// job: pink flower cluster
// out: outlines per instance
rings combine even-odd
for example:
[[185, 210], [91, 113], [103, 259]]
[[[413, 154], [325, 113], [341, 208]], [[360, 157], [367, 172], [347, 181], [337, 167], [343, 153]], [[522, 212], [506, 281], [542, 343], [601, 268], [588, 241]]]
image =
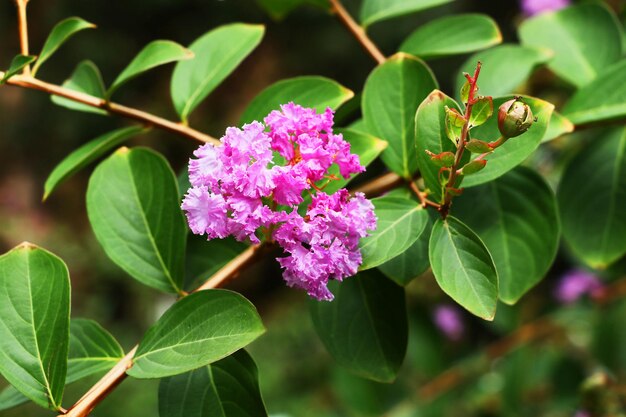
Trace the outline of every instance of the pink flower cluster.
[[[288, 285], [305, 289], [311, 296], [321, 300], [332, 300], [333, 296], [327, 288], [328, 279], [341, 280], [356, 273], [362, 260], [357, 241], [377, 226], [372, 203], [359, 192], [351, 197], [345, 188], [330, 196], [322, 191], [319, 182], [337, 179], [328, 174], [328, 169], [336, 163], [343, 178], [364, 171], [356, 154], [350, 154], [350, 146], [341, 135], [332, 133], [333, 113], [331, 108], [318, 115], [315, 110], [290, 103], [281, 106], [281, 111], [273, 111], [264, 120], [266, 125], [256, 121], [239, 128], [229, 127], [221, 140], [223, 146], [203, 145], [194, 152], [196, 159], [190, 159], [189, 174], [191, 186], [182, 203], [190, 228], [195, 234], [206, 235], [209, 239], [233, 236], [238, 240], [260, 243], [258, 232], [263, 231], [266, 239], [277, 241], [289, 256], [277, 259], [284, 269], [284, 277]], [[298, 213], [298, 205], [304, 201], [303, 193], [306, 189], [311, 195], [311, 202], [303, 216]], [[285, 161], [283, 165], [276, 164], [275, 159]]]

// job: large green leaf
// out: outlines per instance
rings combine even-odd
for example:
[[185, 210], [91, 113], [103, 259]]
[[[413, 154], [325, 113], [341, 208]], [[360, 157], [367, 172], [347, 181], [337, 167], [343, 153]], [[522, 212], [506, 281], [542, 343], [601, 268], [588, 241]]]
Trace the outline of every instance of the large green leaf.
[[434, 224], [429, 244], [429, 256], [433, 272], [438, 283], [445, 293], [470, 312], [486, 320], [493, 320], [497, 304], [498, 294], [498, 275], [490, 254], [485, 246], [478, 236], [464, 224], [452, 216], [448, 216], [445, 221], [440, 219]]
[[482, 240], [492, 256], [499, 278], [499, 298], [506, 303], [512, 304], [518, 301], [524, 294], [544, 277], [552, 264], [558, 248], [560, 233], [559, 221], [555, 196], [550, 188], [540, 176], [528, 168], [518, 167], [494, 181], [467, 191], [455, 200], [452, 209], [452, 213], [470, 227]]
[[556, 74], [576, 86], [581, 87], [589, 83], [608, 66], [619, 60], [622, 56], [622, 29], [615, 15], [605, 6], [598, 4], [585, 4], [566, 8], [556, 12], [541, 14], [531, 19], [526, 20], [519, 28], [519, 36], [524, 45], [548, 48], [554, 51], [555, 55], [548, 65]]
[[566, 104], [563, 110], [564, 115], [573, 123], [577, 125], [582, 125], [597, 122], [613, 120], [626, 118], [626, 60], [622, 60], [604, 72], [596, 79], [576, 92]]
[[388, 142], [388, 147], [381, 155], [383, 162], [392, 170], [405, 178], [410, 179], [417, 169], [416, 151], [414, 145], [415, 123], [415, 112], [420, 104], [437, 85], [431, 70], [420, 60], [407, 54], [399, 53], [375, 69], [368, 78], [364, 87], [362, 102], [363, 118], [367, 127], [368, 131]]
[[189, 234], [188, 239], [185, 273], [186, 271], [185, 287], [189, 289], [194, 289], [200, 285], [230, 261], [246, 249], [247, 245], [232, 238], [220, 239], [214, 239], [207, 241], [206, 237], [192, 234]]
[[[486, 167], [479, 172], [466, 177], [463, 181], [462, 187], [470, 187], [487, 182], [499, 177], [524, 161], [538, 147], [546, 133], [554, 108], [552, 104], [539, 99], [528, 97], [523, 97], [524, 102], [528, 104], [532, 110], [533, 114], [538, 119], [527, 132], [517, 137], [512, 138], [499, 147], [495, 151], [484, 158], [488, 161]], [[497, 116], [493, 116], [484, 124], [472, 130], [472, 136], [483, 140], [491, 141], [497, 139], [500, 135], [497, 125]], [[503, 103], [513, 97], [509, 96], [494, 99], [494, 108], [498, 108]]]
[[187, 61], [182, 61], [177, 64], [172, 76], [171, 87], [171, 93], [175, 109], [183, 121], [187, 120], [190, 113], [253, 51], [260, 42], [264, 33], [264, 27], [260, 25], [253, 25], [237, 23], [221, 26], [205, 34], [191, 44], [189, 48], [195, 55], [194, 59]]
[[[70, 333], [67, 375], [65, 381], [66, 385], [79, 380], [87, 376], [107, 371], [113, 367], [124, 355], [123, 350], [115, 339], [95, 321], [84, 319], [72, 319], [70, 323]], [[28, 401], [20, 392], [11, 386], [0, 392], [0, 411], [14, 407]]]
[[500, 96], [517, 92], [518, 87], [525, 83], [536, 68], [550, 60], [552, 53], [548, 50], [510, 44], [505, 44], [476, 53], [468, 58], [460, 68], [456, 78], [456, 91], [458, 92], [466, 81], [462, 72], [473, 73], [478, 61], [482, 62], [482, 67], [478, 83], [481, 95]]
[[122, 147], [97, 167], [90, 179], [87, 192], [87, 208], [88, 216], [96, 237], [111, 260], [140, 282], [166, 292], [180, 292], [183, 280], [183, 274], [186, 234], [185, 222], [180, 208], [176, 180], [166, 160], [156, 152], [143, 148], [128, 149]]
[[565, 240], [577, 256], [588, 264], [596, 268], [606, 267], [626, 254], [626, 176], [626, 128], [616, 127], [603, 131], [591, 131], [595, 138], [569, 164], [562, 177], [558, 192], [559, 204]]
[[360, 16], [360, 20], [363, 26], [368, 26], [375, 22], [412, 13], [433, 7], [453, 1], [454, 0], [363, 0]]
[[39, 405], [54, 410], [60, 409], [65, 384], [69, 339], [70, 284], [67, 267], [62, 260], [51, 253], [28, 243], [24, 243], [0, 257], [0, 309], [0, 372], [12, 386]]
[[49, 35], [41, 51], [38, 55], [38, 59], [33, 68], [32, 72], [34, 76], [43, 63], [49, 59], [59, 47], [67, 41], [71, 37], [78, 32], [87, 29], [95, 28], [96, 26], [78, 17], [70, 17], [56, 24]]
[[372, 200], [377, 218], [377, 229], [368, 237], [361, 239], [360, 245], [363, 261], [360, 269], [364, 270], [380, 265], [397, 256], [410, 247], [418, 238], [428, 223], [428, 213], [420, 204], [412, 200], [401, 198], [384, 196]]
[[63, 182], [90, 163], [99, 158], [128, 139], [145, 131], [144, 127], [136, 126], [118, 129], [104, 134], [88, 142], [72, 152], [59, 163], [48, 177], [45, 183], [43, 200], [45, 201], [52, 192]]
[[441, 201], [443, 197], [442, 188], [439, 178], [439, 174], [440, 167], [434, 163], [426, 152], [427, 150], [433, 153], [438, 154], [444, 152], [456, 152], [456, 147], [448, 138], [445, 131], [446, 106], [453, 109], [460, 109], [455, 101], [438, 90], [434, 90], [420, 105], [415, 116], [415, 137], [416, 161], [421, 175], [432, 199], [436, 201]]
[[378, 269], [391, 279], [400, 285], [404, 286], [423, 273], [429, 268], [430, 264], [428, 253], [428, 244], [435, 216], [439, 215], [435, 211], [431, 211], [426, 226], [420, 234], [416, 241], [407, 249], [399, 255], [379, 266]]
[[178, 44], [172, 41], [166, 40], [157, 40], [151, 42], [142, 49], [123, 71], [119, 74], [106, 93], [106, 98], [109, 99], [117, 89], [127, 82], [145, 72], [155, 67], [173, 62], [190, 59], [194, 57], [194, 53]]
[[159, 417], [266, 417], [267, 413], [260, 392], [257, 367], [250, 355], [242, 349], [214, 363], [187, 373], [163, 379], [159, 387]]
[[317, 332], [329, 352], [338, 363], [352, 372], [366, 378], [389, 383], [394, 380], [405, 356], [408, 336], [408, 329], [404, 290], [375, 270], [362, 272], [340, 283], [333, 281], [329, 283], [329, 288], [335, 295], [333, 302], [311, 301], [311, 314]]
[[36, 56], [16, 55], [12, 60], [9, 67], [4, 74], [0, 80], [0, 85], [4, 84], [13, 76], [17, 74], [36, 59]]
[[241, 118], [241, 123], [249, 123], [255, 120], [262, 121], [273, 110], [280, 110], [279, 106], [291, 101], [305, 107], [315, 108], [318, 112], [322, 112], [328, 107], [335, 109], [353, 97], [354, 93], [331, 79], [317, 76], [303, 76], [282, 80], [269, 86], [256, 96], [247, 107]]
[[[94, 63], [88, 60], [79, 63], [68, 79], [62, 84], [64, 88], [87, 94], [99, 98], [103, 98], [105, 94], [105, 88], [100, 71]], [[54, 104], [68, 108], [72, 110], [88, 112], [99, 114], [108, 114], [105, 110], [87, 105], [52, 94], [51, 99]]]
[[447, 16], [433, 20], [415, 30], [400, 46], [399, 50], [426, 59], [468, 53], [487, 48], [502, 42], [502, 36], [496, 22], [487, 15], [479, 14], [463, 14], [459, 15]]
[[214, 289], [201, 291], [187, 296], [173, 305], [147, 332], [140, 343], [133, 359], [133, 366], [126, 373], [137, 378], [159, 378], [180, 374], [209, 364], [223, 358], [244, 347], [263, 333], [265, 329], [254, 306], [240, 294], [231, 291]]

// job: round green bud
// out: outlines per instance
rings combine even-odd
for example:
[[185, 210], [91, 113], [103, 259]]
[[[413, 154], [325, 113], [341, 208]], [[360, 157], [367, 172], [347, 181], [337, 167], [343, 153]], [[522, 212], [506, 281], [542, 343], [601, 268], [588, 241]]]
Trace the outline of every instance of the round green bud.
[[507, 139], [518, 136], [526, 132], [532, 125], [536, 121], [529, 106], [522, 101], [519, 96], [504, 103], [499, 107], [498, 118], [498, 126], [501, 134]]

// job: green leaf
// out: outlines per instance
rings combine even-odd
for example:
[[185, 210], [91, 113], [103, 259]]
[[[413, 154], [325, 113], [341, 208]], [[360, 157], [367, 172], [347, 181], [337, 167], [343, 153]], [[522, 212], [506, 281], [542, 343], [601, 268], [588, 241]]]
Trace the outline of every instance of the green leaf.
[[430, 264], [428, 256], [428, 243], [431, 233], [433, 222], [436, 215], [428, 215], [427, 224], [414, 243], [409, 248], [399, 255], [379, 266], [378, 269], [391, 279], [400, 285], [405, 286], [414, 279], [421, 275], [429, 268]]
[[[93, 320], [81, 319], [72, 319], [70, 323], [68, 366], [65, 384], [69, 384], [91, 375], [108, 371], [124, 356], [124, 352], [116, 340], [109, 333]], [[0, 392], [0, 411], [14, 407], [29, 401], [18, 391], [11, 386]]]
[[524, 83], [538, 66], [547, 62], [552, 55], [550, 51], [510, 44], [504, 44], [475, 54], [468, 58], [460, 68], [456, 78], [456, 91], [460, 90], [466, 81], [463, 72], [473, 73], [478, 61], [482, 62], [482, 67], [478, 83], [481, 94], [492, 96], [500, 96], [517, 92], [519, 87]]
[[206, 237], [190, 234], [188, 238], [186, 262], [186, 283], [185, 287], [189, 289], [194, 289], [200, 285], [200, 280], [205, 281], [230, 261], [246, 249], [247, 245], [232, 238], [207, 240]]
[[365, 270], [382, 264], [399, 255], [411, 246], [418, 238], [428, 223], [428, 215], [425, 209], [418, 203], [412, 200], [395, 197], [385, 197], [378, 198], [371, 200], [375, 207], [375, 213], [378, 219], [377, 229], [369, 236], [360, 240], [360, 245], [363, 261], [360, 269]]
[[577, 87], [582, 87], [590, 82], [607, 67], [622, 58], [622, 29], [615, 15], [605, 6], [598, 4], [585, 4], [566, 8], [552, 13], [544, 13], [523, 22], [519, 29], [519, 37], [524, 45], [547, 48], [554, 51], [554, 57], [548, 64], [549, 68], [562, 78]]
[[[347, 129], [336, 129], [335, 133], [341, 133], [346, 141], [350, 144], [351, 153], [358, 155], [361, 165], [366, 167], [376, 159], [387, 146], [387, 142], [370, 135]], [[328, 169], [328, 174], [336, 176], [341, 179], [331, 181], [324, 189], [324, 193], [331, 194], [346, 186], [354, 177], [354, 175], [347, 180], [340, 176], [338, 165], [334, 164]], [[323, 179], [322, 183], [326, 183]]]
[[298, 7], [305, 4], [308, 4], [319, 7], [323, 9], [328, 10], [330, 7], [328, 0], [257, 0], [257, 2], [273, 19], [278, 20], [282, 19], [291, 12]]
[[415, 131], [415, 122], [414, 115], [419, 105], [437, 85], [431, 70], [419, 59], [400, 53], [392, 57], [386, 62], [375, 69], [368, 78], [365, 85], [362, 100], [363, 118], [370, 133], [388, 142], [389, 146], [381, 155], [383, 162], [392, 170], [405, 178], [410, 179], [417, 169], [416, 154], [413, 139]]
[[417, 29], [402, 43], [399, 50], [425, 59], [429, 59], [472, 52], [487, 48], [502, 42], [502, 36], [496, 22], [487, 15], [479, 14], [460, 14], [462, 15], [446, 16], [432, 20]]
[[[487, 182], [499, 177], [524, 161], [538, 147], [546, 133], [548, 125], [554, 109], [553, 105], [542, 100], [530, 97], [523, 97], [523, 101], [529, 105], [533, 113], [538, 119], [527, 132], [517, 137], [511, 138], [493, 152], [484, 158], [488, 162], [485, 169], [463, 180], [462, 187], [470, 187]], [[500, 135], [497, 125], [497, 117], [492, 117], [483, 125], [472, 130], [472, 136], [486, 140], [496, 140]], [[509, 96], [494, 99], [494, 107], [498, 108], [503, 103], [513, 97]]]
[[[100, 71], [94, 63], [88, 60], [85, 60], [78, 64], [78, 65], [70, 76], [62, 85], [64, 88], [83, 93], [99, 98], [104, 98], [105, 92], [105, 88]], [[51, 98], [52, 102], [58, 105], [72, 110], [88, 112], [99, 114], [108, 114], [105, 110], [86, 105], [81, 103], [58, 96], [52, 95]]]
[[268, 87], [253, 99], [244, 112], [241, 118], [241, 124], [249, 123], [255, 120], [262, 121], [271, 111], [280, 109], [280, 105], [291, 101], [305, 107], [315, 108], [318, 112], [322, 112], [328, 107], [335, 109], [353, 97], [354, 93], [331, 79], [317, 76], [304, 76], [282, 80]]
[[368, 26], [375, 22], [400, 16], [420, 11], [453, 1], [454, 0], [363, 0], [360, 16], [360, 20], [363, 26]]
[[492, 256], [499, 278], [499, 298], [507, 304], [514, 304], [546, 275], [557, 253], [560, 235], [560, 229], [555, 195], [540, 175], [527, 168], [518, 167], [496, 180], [469, 190], [455, 200], [452, 209], [452, 213], [470, 227], [482, 240]]
[[104, 134], [83, 145], [71, 153], [59, 163], [48, 177], [45, 183], [43, 200], [45, 201], [49, 196], [60, 184], [92, 162], [104, 155], [109, 151], [128, 139], [145, 131], [145, 129], [139, 126], [118, 129]]
[[8, 79], [17, 74], [25, 67], [31, 63], [36, 60], [36, 56], [32, 56], [16, 55], [12, 60], [9, 68], [4, 74], [4, 75], [0, 81], [0, 85], [4, 84]]
[[189, 50], [195, 54], [195, 58], [188, 61], [182, 61], [177, 64], [172, 76], [171, 87], [171, 93], [175, 109], [182, 120], [186, 121], [190, 113], [259, 45], [264, 33], [264, 26], [237, 23], [221, 26], [208, 32], [195, 41], [189, 46]]
[[558, 191], [558, 198], [562, 222], [564, 238], [578, 258], [595, 268], [603, 268], [618, 260], [626, 253], [626, 216], [624, 210], [626, 203], [626, 129], [620, 126], [602, 131], [593, 131], [594, 140], [575, 157], [564, 171]]
[[163, 379], [159, 387], [159, 417], [268, 417], [261, 395], [258, 379], [258, 370], [251, 356], [243, 350], [239, 350], [231, 355], [214, 363], [187, 373]]
[[28, 243], [24, 243], [0, 257], [0, 299], [0, 372], [12, 386], [39, 405], [54, 410], [60, 410], [65, 383], [69, 338], [70, 283], [67, 267], [61, 259], [49, 252]]
[[122, 147], [97, 167], [90, 179], [87, 191], [87, 208], [88, 216], [96, 237], [111, 260], [134, 278], [148, 286], [167, 292], [180, 292], [183, 279], [183, 272], [186, 237], [186, 227], [180, 207], [176, 180], [166, 160], [156, 152], [143, 148], [128, 149]]
[[447, 137], [449, 138], [456, 147], [459, 142], [462, 132], [463, 128], [467, 121], [464, 116], [460, 114], [458, 110], [445, 106], [446, 117], [445, 120], [445, 129]]
[[479, 126], [483, 124], [492, 116], [494, 107], [493, 101], [492, 97], [482, 97], [478, 99], [472, 108], [472, 112], [470, 116], [470, 128]]
[[445, 126], [446, 114], [445, 107], [453, 108], [458, 110], [458, 106], [454, 100], [447, 96], [439, 90], [435, 90], [420, 104], [415, 117], [415, 135], [416, 161], [426, 187], [435, 201], [441, 201], [442, 197], [442, 187], [439, 180], [439, 174], [440, 166], [434, 163], [426, 152], [429, 151], [435, 154], [440, 154], [444, 152], [456, 153], [456, 146], [447, 138]]
[[159, 66], [173, 62], [184, 60], [188, 60], [194, 57], [194, 53], [180, 45], [172, 41], [166, 40], [157, 40], [151, 42], [143, 48], [131, 62], [117, 77], [106, 93], [106, 98], [110, 99], [116, 90], [124, 84], [142, 73]]
[[549, 122], [548, 127], [541, 142], [545, 143], [562, 136], [562, 135], [570, 133], [574, 131], [574, 125], [569, 119], [554, 110]]
[[59, 47], [65, 43], [68, 39], [80, 31], [87, 29], [91, 29], [97, 26], [78, 17], [70, 17], [56, 24], [49, 35], [40, 53], [32, 71], [32, 75], [34, 76], [43, 63], [49, 59]]
[[265, 329], [254, 306], [240, 294], [225, 290], [203, 290], [185, 297], [173, 305], [145, 334], [133, 359], [133, 367], [126, 372], [135, 378], [159, 378], [180, 374], [209, 364], [223, 358], [244, 347], [263, 333]]
[[493, 320], [497, 304], [498, 294], [498, 276], [491, 256], [484, 244], [476, 234], [464, 224], [452, 216], [448, 216], [445, 221], [440, 219], [434, 224], [429, 244], [429, 256], [433, 273], [439, 285], [445, 293], [470, 312], [486, 320]]
[[311, 301], [311, 315], [318, 334], [329, 352], [338, 363], [357, 375], [370, 379], [383, 382], [390, 382], [394, 380], [406, 353], [408, 329], [404, 290], [375, 270], [362, 272], [339, 283], [335, 281], [329, 282], [329, 287], [336, 297], [332, 302]]
[[576, 92], [566, 104], [563, 109], [563, 114], [573, 123], [578, 126], [596, 122], [616, 120], [626, 118], [626, 60], [622, 60], [604, 72], [596, 79]]

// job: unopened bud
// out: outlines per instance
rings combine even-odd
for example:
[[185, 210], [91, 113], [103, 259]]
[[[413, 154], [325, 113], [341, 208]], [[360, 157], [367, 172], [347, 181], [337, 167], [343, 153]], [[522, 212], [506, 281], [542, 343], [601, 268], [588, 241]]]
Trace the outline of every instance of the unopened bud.
[[526, 132], [532, 125], [536, 121], [529, 106], [518, 97], [517, 97], [504, 103], [499, 107], [498, 118], [498, 126], [501, 134], [506, 138], [510, 138], [518, 136]]

